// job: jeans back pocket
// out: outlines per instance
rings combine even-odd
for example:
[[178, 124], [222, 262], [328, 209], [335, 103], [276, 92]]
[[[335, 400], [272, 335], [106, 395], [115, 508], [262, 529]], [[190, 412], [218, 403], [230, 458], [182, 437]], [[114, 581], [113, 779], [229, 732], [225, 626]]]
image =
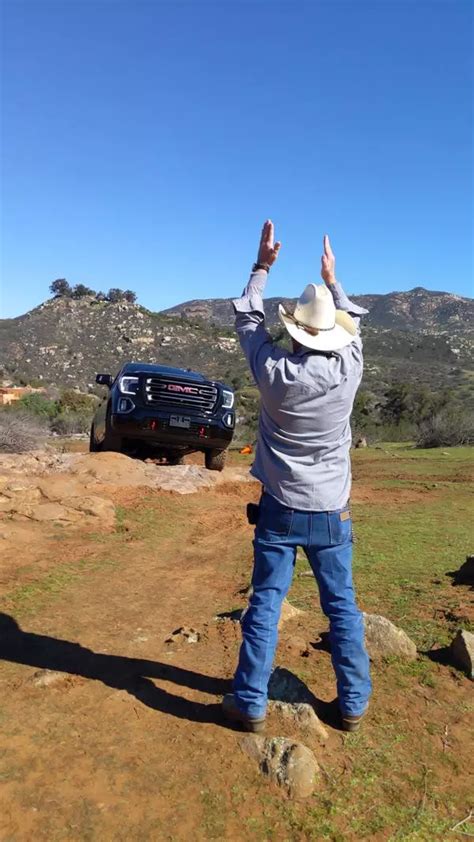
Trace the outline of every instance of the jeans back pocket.
[[344, 544], [352, 541], [352, 522], [351, 513], [349, 507], [346, 507], [340, 511], [328, 512], [328, 518], [329, 534], [331, 546], [332, 545]]
[[293, 522], [294, 510], [285, 506], [268, 494], [264, 494], [261, 501], [260, 508], [260, 514], [256, 532], [257, 536], [263, 540], [271, 542], [277, 542], [285, 539], [290, 536]]

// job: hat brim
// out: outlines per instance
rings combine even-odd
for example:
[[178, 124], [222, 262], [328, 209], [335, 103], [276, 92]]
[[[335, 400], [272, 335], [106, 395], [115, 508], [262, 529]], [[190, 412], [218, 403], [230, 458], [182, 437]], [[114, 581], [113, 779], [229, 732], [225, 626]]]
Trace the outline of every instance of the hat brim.
[[348, 345], [354, 338], [357, 334], [357, 328], [355, 323], [351, 316], [345, 311], [336, 310], [335, 325], [331, 330], [324, 330], [315, 335], [311, 334], [303, 328], [299, 327], [286, 312], [282, 304], [279, 304], [279, 316], [280, 320], [292, 338], [303, 346], [314, 350], [327, 351], [337, 351]]

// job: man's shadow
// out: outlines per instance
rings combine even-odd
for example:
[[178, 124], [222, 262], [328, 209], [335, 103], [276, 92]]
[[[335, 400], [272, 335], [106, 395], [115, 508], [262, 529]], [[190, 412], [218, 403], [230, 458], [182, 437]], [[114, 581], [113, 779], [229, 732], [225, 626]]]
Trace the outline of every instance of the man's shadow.
[[34, 667], [62, 672], [100, 681], [109, 687], [127, 692], [146, 706], [178, 718], [203, 723], [217, 723], [220, 718], [220, 707], [219, 703], [205, 704], [185, 699], [155, 685], [151, 679], [157, 679], [206, 693], [220, 696], [231, 690], [231, 680], [212, 677], [171, 665], [148, 660], [97, 653], [84, 647], [79, 644], [22, 630], [14, 618], [0, 612], [0, 659]]
[[[178, 718], [201, 723], [218, 723], [233, 726], [223, 722], [220, 703], [206, 704], [189, 700], [156, 686], [151, 679], [156, 679], [220, 697], [232, 690], [232, 680], [213, 677], [172, 665], [148, 660], [97, 653], [76, 643], [22, 630], [14, 618], [0, 611], [0, 659], [39, 668], [80, 676], [88, 679], [97, 680], [114, 689], [125, 691], [150, 708]], [[279, 669], [280, 678], [291, 679], [293, 688], [298, 686], [298, 701], [306, 701], [313, 705], [322, 721], [331, 725], [335, 724], [334, 703], [325, 703], [315, 697], [303, 683], [288, 671]], [[283, 698], [277, 693], [270, 694], [273, 699]]]

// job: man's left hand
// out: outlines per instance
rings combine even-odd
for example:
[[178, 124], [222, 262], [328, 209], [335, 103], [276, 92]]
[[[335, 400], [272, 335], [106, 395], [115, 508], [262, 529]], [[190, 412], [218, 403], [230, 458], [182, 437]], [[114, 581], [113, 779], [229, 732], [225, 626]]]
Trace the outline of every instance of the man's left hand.
[[324, 252], [321, 259], [321, 276], [327, 286], [334, 284], [336, 282], [335, 269], [335, 257], [332, 251], [328, 235], [326, 234], [323, 240], [323, 246]]

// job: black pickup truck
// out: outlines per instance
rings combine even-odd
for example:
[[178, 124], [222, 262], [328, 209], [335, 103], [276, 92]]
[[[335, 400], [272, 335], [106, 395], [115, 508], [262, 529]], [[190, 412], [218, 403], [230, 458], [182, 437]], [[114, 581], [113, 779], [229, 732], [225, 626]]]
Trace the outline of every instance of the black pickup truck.
[[231, 388], [219, 382], [207, 379], [201, 374], [190, 370], [140, 363], [130, 363], [124, 365], [114, 379], [110, 374], [98, 374], [95, 381], [110, 390], [97, 410], [93, 419], [90, 436], [90, 448], [92, 452], [108, 450], [165, 458], [170, 464], [180, 464], [184, 455], [197, 451], [204, 452], [206, 468], [220, 472], [224, 467], [228, 447], [232, 439], [235, 425], [234, 393]]

